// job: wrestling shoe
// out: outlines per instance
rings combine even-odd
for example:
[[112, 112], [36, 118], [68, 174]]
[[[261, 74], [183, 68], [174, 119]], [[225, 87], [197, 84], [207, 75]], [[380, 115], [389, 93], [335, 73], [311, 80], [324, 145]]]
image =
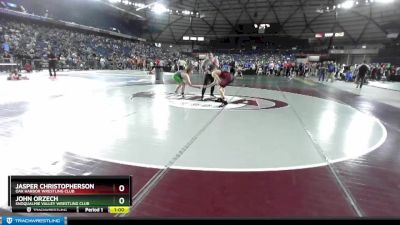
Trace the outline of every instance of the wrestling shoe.
[[223, 102], [225, 101], [221, 98], [217, 98], [219, 99], [215, 100], [215, 102]]
[[225, 107], [228, 103], [227, 101], [223, 100], [221, 106], [220, 104], [219, 108]]

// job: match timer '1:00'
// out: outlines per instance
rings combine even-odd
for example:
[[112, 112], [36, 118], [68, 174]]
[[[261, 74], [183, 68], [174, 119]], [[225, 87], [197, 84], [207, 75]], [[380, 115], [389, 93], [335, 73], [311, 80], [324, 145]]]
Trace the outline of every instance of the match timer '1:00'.
[[130, 211], [130, 207], [125, 207], [116, 206], [112, 207], [109, 207], [109, 213], [112, 214], [128, 214]]

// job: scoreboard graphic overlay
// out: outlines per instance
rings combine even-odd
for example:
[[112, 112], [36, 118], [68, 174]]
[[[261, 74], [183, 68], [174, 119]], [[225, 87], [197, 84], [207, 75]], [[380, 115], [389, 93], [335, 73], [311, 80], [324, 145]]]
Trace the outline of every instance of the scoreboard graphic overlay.
[[8, 176], [9, 194], [8, 204], [11, 208], [13, 212], [36, 213], [128, 213], [132, 202], [132, 178], [129, 176], [37, 176]]

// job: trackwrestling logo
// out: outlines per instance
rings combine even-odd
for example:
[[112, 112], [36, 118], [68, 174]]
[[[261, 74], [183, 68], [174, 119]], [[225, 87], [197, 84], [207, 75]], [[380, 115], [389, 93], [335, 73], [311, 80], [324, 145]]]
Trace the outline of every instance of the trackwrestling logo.
[[[215, 99], [210, 97], [206, 96], [205, 101], [201, 101], [201, 96], [189, 93], [185, 95], [185, 99], [173, 93], [161, 93], [161, 94], [153, 92], [139, 92], [131, 95], [131, 100], [134, 100], [136, 98], [149, 98], [153, 99], [157, 96], [161, 96], [168, 100], [168, 104], [174, 107], [192, 109], [215, 110], [221, 109], [221, 102], [215, 102]], [[239, 96], [227, 96], [229, 104], [224, 107], [225, 109], [230, 110], [252, 110], [273, 109], [282, 108], [288, 106], [288, 104], [279, 100], [269, 99], [259, 97]]]
[[44, 224], [63, 225], [64, 225], [65, 218], [63, 217], [3, 217], [2, 220], [6, 222], [2, 224], [16, 225], [20, 224], [27, 225]]

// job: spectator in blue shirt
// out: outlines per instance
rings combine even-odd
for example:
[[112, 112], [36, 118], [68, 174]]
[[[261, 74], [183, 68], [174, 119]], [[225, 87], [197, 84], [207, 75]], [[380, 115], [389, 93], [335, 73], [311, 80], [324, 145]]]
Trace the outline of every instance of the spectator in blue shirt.
[[335, 66], [333, 62], [329, 62], [328, 64], [328, 68], [327, 69], [328, 75], [326, 81], [327, 83], [330, 79], [332, 83], [333, 81], [334, 83], [334, 77], [336, 70]]
[[2, 45], [2, 49], [6, 52], [10, 52], [10, 45], [6, 42], [5, 41]]

